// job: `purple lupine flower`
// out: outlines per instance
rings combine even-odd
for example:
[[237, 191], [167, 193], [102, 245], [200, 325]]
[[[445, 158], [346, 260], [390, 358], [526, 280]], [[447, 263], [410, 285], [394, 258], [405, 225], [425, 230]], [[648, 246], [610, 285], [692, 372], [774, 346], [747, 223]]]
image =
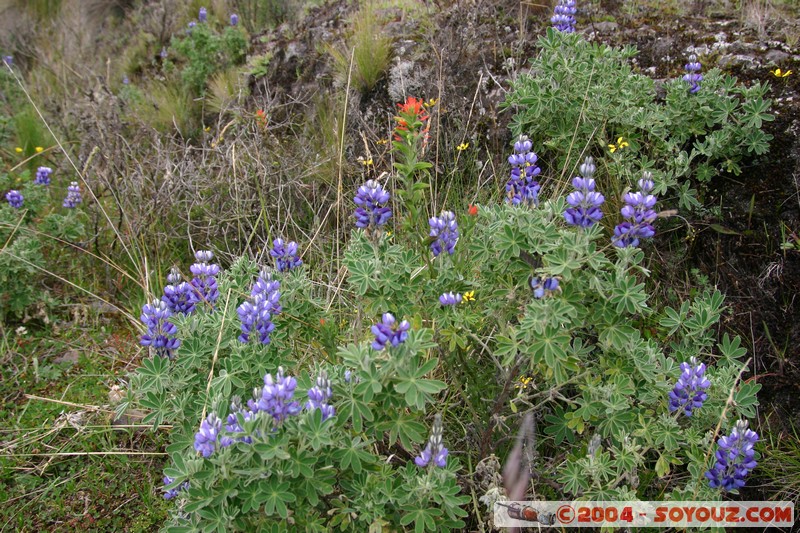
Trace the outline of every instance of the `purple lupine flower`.
[[4, 55], [2, 59], [4, 64], [8, 66], [9, 68], [14, 66], [13, 65], [13, 57], [10, 55]]
[[462, 295], [459, 293], [454, 294], [453, 292], [448, 292], [440, 295], [439, 299], [441, 306], [451, 306], [456, 305], [462, 302]]
[[222, 420], [214, 413], [210, 413], [207, 418], [202, 421], [199, 431], [195, 435], [194, 449], [198, 452], [205, 458], [210, 457], [216, 450], [219, 439], [222, 426]]
[[266, 344], [270, 343], [270, 334], [276, 327], [271, 320], [272, 316], [281, 312], [280, 301], [280, 282], [273, 280], [269, 273], [262, 272], [251, 290], [250, 299], [239, 306], [237, 310], [241, 323], [242, 334], [238, 337], [241, 342], [248, 343], [253, 330], [259, 333], [259, 342]]
[[536, 164], [538, 157], [532, 150], [532, 143], [526, 136], [522, 136], [514, 145], [514, 154], [508, 157], [508, 161], [512, 168], [510, 177], [506, 185], [506, 201], [516, 206], [521, 204], [531, 207], [538, 206], [539, 201], [538, 196], [540, 185], [534, 178], [540, 174], [541, 170]]
[[[248, 444], [252, 444], [252, 437], [245, 435], [241, 436], [235, 435], [244, 433], [244, 429], [239, 423], [237, 414], [241, 413], [245, 421], [250, 421], [255, 418], [256, 413], [250, 410], [246, 410], [241, 407], [241, 402], [239, 397], [235, 396], [232, 401], [230, 414], [226, 417], [225, 428], [227, 434], [220, 436], [220, 443], [221, 447], [227, 447], [236, 442], [243, 442]], [[233, 434], [233, 437], [228, 434]]]
[[276, 422], [280, 423], [288, 417], [297, 415], [301, 410], [301, 406], [297, 401], [293, 401], [293, 397], [297, 384], [296, 379], [289, 376], [284, 376], [282, 367], [279, 367], [275, 377], [267, 373], [264, 378], [264, 387], [254, 389], [254, 399], [247, 402], [249, 409], [255, 413], [262, 411], [270, 415]]
[[725, 491], [734, 491], [744, 486], [746, 477], [757, 465], [755, 458], [755, 443], [759, 440], [759, 436], [753, 431], [749, 429], [747, 421], [739, 419], [729, 435], [719, 438], [717, 442], [718, 449], [715, 455], [716, 459], [715, 465], [709, 470], [705, 474], [712, 488], [719, 488]]
[[315, 386], [308, 390], [307, 394], [309, 399], [305, 406], [306, 410], [311, 411], [315, 409], [320, 409], [322, 413], [322, 419], [323, 421], [335, 415], [335, 408], [327, 402], [332, 398], [332, 392], [331, 383], [325, 371], [321, 371], [316, 380]]
[[146, 325], [147, 329], [146, 333], [141, 336], [140, 344], [144, 346], [149, 346], [155, 349], [157, 355], [171, 359], [174, 357], [174, 351], [179, 347], [181, 343], [180, 339], [175, 338], [177, 331], [177, 327], [168, 320], [173, 315], [162, 300], [154, 300], [149, 304], [145, 304], [142, 309], [141, 320]]
[[452, 211], [443, 211], [439, 217], [433, 217], [429, 219], [429, 223], [431, 230], [429, 236], [436, 238], [430, 245], [434, 256], [438, 256], [444, 251], [451, 255], [454, 255], [454, 249], [459, 238], [458, 226], [455, 215]]
[[40, 185], [48, 186], [51, 182], [51, 175], [53, 171], [51, 168], [42, 166], [38, 168], [35, 176], [34, 183]]
[[199, 9], [198, 18], [199, 22], [203, 23], [207, 22], [207, 10], [204, 6]]
[[230, 15], [230, 24], [233, 28], [234, 27], [238, 26], [239, 20], [239, 19], [238, 15], [234, 13]]
[[191, 35], [193, 30], [196, 26], [197, 23], [194, 21], [190, 21], [188, 24], [187, 30], [186, 31], [187, 35]]
[[276, 267], [279, 272], [282, 272], [294, 269], [302, 265], [302, 261], [297, 254], [298, 252], [298, 246], [296, 242], [292, 241], [287, 244], [285, 244], [282, 238], [278, 238], [273, 241], [273, 247], [269, 254], [276, 259]]
[[166, 60], [168, 57], [168, 52], [166, 48], [167, 47], [162, 47], [162, 49], [159, 55], [162, 60]]
[[344, 376], [344, 380], [346, 383], [350, 383], [352, 378], [352, 373], [349, 369], [345, 371]]
[[669, 411], [674, 412], [678, 410], [683, 410], [686, 416], [691, 416], [693, 409], [699, 409], [707, 398], [706, 390], [710, 387], [711, 383], [704, 375], [706, 368], [705, 364], [698, 362], [696, 357], [691, 357], [689, 362], [683, 362], [680, 366], [682, 373], [673, 389], [669, 394]]
[[580, 167], [581, 177], [573, 177], [572, 184], [576, 190], [568, 195], [566, 201], [571, 207], [566, 209], [563, 216], [568, 224], [584, 228], [588, 228], [595, 224], [601, 219], [603, 214], [600, 208], [604, 201], [604, 196], [600, 193], [595, 191], [595, 181], [592, 177], [596, 169], [592, 157], [587, 157]]
[[556, 30], [567, 33], [573, 33], [575, 30], [575, 26], [576, 20], [574, 16], [577, 12], [576, 4], [575, 0], [559, 0], [554, 9], [554, 14], [551, 18], [551, 22]]
[[558, 290], [559, 286], [559, 282], [557, 278], [549, 278], [531, 277], [530, 281], [530, 285], [533, 290], [535, 298], [540, 299]]
[[656, 196], [650, 194], [654, 187], [651, 172], [643, 172], [643, 178], [638, 181], [640, 191], [635, 193], [629, 192], [625, 194], [623, 198], [626, 205], [621, 209], [621, 213], [626, 220], [615, 227], [612, 242], [616, 247], [637, 247], [641, 238], [650, 238], [656, 233], [652, 225], [657, 217], [657, 213], [653, 209], [657, 201]]
[[376, 180], [369, 180], [363, 185], [359, 187], [356, 195], [354, 201], [357, 206], [354, 215], [356, 219], [356, 226], [363, 229], [368, 229], [372, 230], [385, 224], [392, 215], [391, 209], [385, 205], [391, 199], [389, 194]]
[[432, 460], [435, 465], [441, 468], [446, 467], [446, 458], [449, 453], [448, 449], [443, 446], [442, 441], [442, 437], [443, 431], [441, 414], [437, 413], [435, 416], [431, 432], [426, 446], [414, 460], [416, 465], [421, 468], [427, 467]]
[[181, 313], [187, 315], [193, 313], [199, 300], [198, 294], [195, 288], [189, 283], [182, 280], [182, 276], [179, 270], [174, 266], [167, 277], [168, 284], [164, 288], [164, 293], [161, 299], [172, 313]]
[[696, 94], [700, 89], [700, 82], [704, 79], [700, 72], [702, 65], [697, 59], [696, 55], [692, 54], [689, 57], [689, 62], [685, 66], [686, 73], [682, 79], [689, 84], [690, 90], [690, 94]]
[[190, 267], [190, 270], [194, 276], [191, 283], [195, 290], [199, 301], [204, 300], [213, 305], [219, 296], [219, 292], [216, 277], [220, 273], [220, 268], [218, 264], [209, 264], [214, 256], [212, 251], [196, 251], [195, 256], [197, 262]]
[[129, 85], [130, 81], [127, 75], [125, 75], [122, 80], [123, 85]]
[[[172, 489], [165, 490], [164, 499], [168, 500], [172, 499], [178, 495], [180, 491], [188, 490], [190, 486], [188, 481], [187, 481]], [[165, 487], [174, 482], [174, 479], [168, 476], [164, 476], [163, 483]]]
[[71, 182], [67, 189], [67, 194], [62, 204], [63, 207], [72, 209], [78, 206], [76, 205], [82, 202], [82, 197], [78, 183], [79, 182]]
[[18, 190], [12, 190], [7, 193], [5, 197], [9, 205], [13, 208], [20, 209], [23, 205], [24, 197]]
[[409, 322], [405, 320], [397, 324], [394, 316], [389, 313], [383, 313], [381, 322], [372, 326], [371, 331], [375, 335], [375, 339], [372, 344], [372, 348], [377, 351], [382, 350], [390, 346], [395, 347], [402, 343], [407, 339], [410, 326]]

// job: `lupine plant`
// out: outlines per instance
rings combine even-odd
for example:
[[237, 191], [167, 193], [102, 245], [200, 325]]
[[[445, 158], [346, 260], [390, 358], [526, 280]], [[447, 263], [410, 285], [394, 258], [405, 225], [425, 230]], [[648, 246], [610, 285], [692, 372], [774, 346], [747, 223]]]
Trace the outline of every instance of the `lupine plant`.
[[746, 476], [757, 466], [755, 445], [759, 438], [757, 434], [748, 428], [748, 421], [739, 419], [734, 426], [729, 435], [721, 437], [717, 442], [718, 449], [715, 454], [716, 463], [705, 475], [709, 479], [711, 487], [730, 492], [736, 491], [744, 486]]
[[74, 209], [78, 204], [82, 202], [82, 197], [79, 186], [77, 182], [71, 182], [67, 189], [67, 193], [62, 204], [63, 207], [70, 209]]
[[[701, 75], [699, 62], [693, 58], [668, 73], [669, 80], [664, 86], [666, 98], [658, 98], [654, 80], [633, 70], [631, 62], [638, 52], [632, 45], [618, 48], [588, 41], [578, 34], [551, 28], [539, 39], [539, 52], [531, 61], [530, 69], [535, 75], [524, 74], [518, 77], [504, 104], [515, 112], [511, 126], [514, 136], [527, 135], [539, 149], [539, 156], [547, 158], [550, 165], [569, 177], [587, 154], [593, 157], [598, 169], [597, 181], [604, 182], [607, 176], [615, 191], [624, 190], [644, 170], [651, 171], [657, 179], [656, 193], [662, 195], [669, 190], [679, 198], [677, 208], [700, 208], [706, 183], [721, 172], [740, 174], [742, 162], [768, 152], [771, 136], [762, 130], [763, 123], [775, 119], [769, 112], [771, 102], [766, 97], [770, 85], [759, 82], [743, 85], [718, 69], [709, 69]], [[629, 145], [623, 150], [608, 150], [619, 137]]]
[[273, 246], [270, 251], [270, 255], [275, 258], [276, 268], [279, 272], [283, 272], [297, 268], [303, 264], [298, 254], [298, 244], [293, 241], [286, 243], [282, 238], [278, 238], [273, 241]]
[[575, 0], [558, 0], [558, 1], [554, 9], [554, 14], [551, 18], [551, 22], [556, 30], [567, 33], [571, 33], [575, 31], [575, 26], [576, 22], [575, 15], [577, 13], [576, 2]]

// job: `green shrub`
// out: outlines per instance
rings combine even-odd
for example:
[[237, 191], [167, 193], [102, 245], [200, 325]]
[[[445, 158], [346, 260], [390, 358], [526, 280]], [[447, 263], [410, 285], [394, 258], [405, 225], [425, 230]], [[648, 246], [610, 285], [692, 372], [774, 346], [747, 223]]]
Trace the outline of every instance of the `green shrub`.
[[[666, 99], [659, 102], [654, 81], [632, 70], [629, 61], [636, 53], [635, 46], [616, 48], [584, 40], [582, 36], [548, 29], [547, 35], [539, 39], [540, 52], [531, 62], [531, 74], [520, 76], [504, 104], [515, 112], [511, 127], [515, 136], [524, 134], [530, 137], [563, 176], [570, 177], [585, 155], [593, 155], [614, 185], [620, 192], [637, 173], [634, 167], [638, 162], [656, 174], [659, 194], [669, 189], [679, 196], [679, 205], [686, 208], [699, 207], [704, 184], [722, 171], [740, 174], [742, 160], [766, 153], [771, 136], [762, 132], [762, 122], [774, 119], [768, 112], [770, 101], [764, 99], [769, 86], [757, 82], [748, 87], [737, 85], [736, 79], [715, 69], [704, 72], [700, 91], [690, 95], [688, 85], [679, 78], [665, 83]], [[608, 146], [620, 137], [630, 145], [609, 156]]]
[[177, 38], [173, 38], [172, 47], [178, 56], [176, 60], [181, 66], [181, 77], [185, 85], [193, 94], [202, 95], [205, 91], [208, 79], [215, 73], [229, 66], [242, 64], [245, 58], [247, 49], [247, 41], [239, 28], [226, 28], [222, 34], [217, 33], [209, 23], [200, 23], [187, 31], [187, 35]]

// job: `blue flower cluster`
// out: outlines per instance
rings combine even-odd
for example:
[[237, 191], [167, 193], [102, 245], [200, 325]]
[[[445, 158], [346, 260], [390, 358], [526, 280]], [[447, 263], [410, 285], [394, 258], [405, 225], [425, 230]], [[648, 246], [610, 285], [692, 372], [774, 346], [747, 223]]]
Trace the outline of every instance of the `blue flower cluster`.
[[506, 201], [516, 206], [521, 204], [531, 207], [538, 206], [539, 202], [538, 194], [540, 189], [540, 184], [534, 179], [540, 174], [541, 170], [536, 164], [538, 157], [532, 150], [532, 143], [526, 136], [522, 136], [514, 145], [514, 154], [508, 157], [508, 161], [512, 168], [510, 177], [506, 185]]
[[325, 420], [335, 415], [335, 410], [334, 406], [328, 403], [332, 395], [331, 383], [325, 371], [321, 371], [316, 380], [315, 386], [308, 390], [307, 394], [309, 399], [305, 406], [307, 411], [312, 411], [319, 408], [322, 413], [322, 420]]
[[602, 218], [603, 214], [600, 208], [605, 199], [601, 193], [595, 191], [595, 181], [593, 177], [596, 168], [592, 157], [587, 157], [580, 167], [581, 177], [573, 177], [572, 184], [576, 190], [568, 195], [566, 201], [571, 206], [564, 211], [564, 218], [568, 224], [584, 228], [590, 227], [598, 222]]
[[535, 298], [540, 299], [557, 291], [559, 287], [559, 283], [558, 279], [550, 277], [550, 278], [531, 277], [530, 281], [530, 285], [533, 290], [534, 296]]
[[623, 198], [626, 205], [621, 209], [621, 213], [626, 220], [615, 227], [612, 242], [616, 247], [637, 247], [641, 238], [651, 238], [655, 233], [652, 223], [657, 218], [657, 214], [653, 209], [657, 201], [656, 197], [650, 194], [654, 187], [651, 173], [644, 171], [643, 178], [638, 181], [640, 192], [627, 192]]
[[221, 447], [227, 447], [236, 442], [243, 442], [247, 444], [252, 444], [252, 437], [247, 435], [235, 436], [238, 434], [243, 434], [244, 430], [239, 422], [238, 415], [240, 412], [245, 422], [251, 421], [256, 418], [257, 413], [251, 410], [242, 408], [239, 397], [234, 397], [231, 406], [231, 411], [228, 415], [225, 422], [225, 429], [227, 433], [220, 437], [220, 443]]
[[567, 33], [573, 33], [575, 29], [576, 20], [574, 16], [577, 12], [576, 4], [576, 0], [558, 0], [558, 1], [554, 9], [554, 14], [551, 18], [551, 22], [556, 30]]
[[[165, 490], [164, 499], [169, 500], [174, 498], [178, 495], [180, 491], [187, 490], [189, 489], [190, 485], [188, 481], [187, 481], [172, 489]], [[175, 480], [168, 476], [164, 476], [163, 481], [165, 487], [174, 482]]]
[[280, 282], [272, 279], [270, 273], [262, 272], [252, 288], [250, 298], [236, 309], [241, 322], [241, 334], [238, 339], [244, 343], [249, 342], [250, 336], [254, 331], [258, 333], [260, 343], [265, 344], [270, 344], [270, 333], [274, 330], [275, 326], [271, 319], [282, 310], [280, 303]]
[[181, 313], [185, 315], [191, 314], [194, 311], [199, 300], [198, 294], [193, 286], [189, 283], [182, 280], [182, 276], [179, 270], [174, 266], [167, 277], [168, 284], [164, 288], [164, 293], [161, 299], [172, 313]]
[[210, 457], [216, 451], [222, 427], [222, 420], [214, 413], [210, 413], [202, 422], [199, 430], [195, 435], [194, 449], [206, 458]]
[[453, 306], [458, 304], [462, 302], [462, 295], [459, 293], [454, 294], [453, 292], [443, 293], [439, 298], [439, 301], [442, 306]]
[[700, 82], [704, 79], [700, 71], [702, 67], [700, 62], [697, 59], [696, 55], [693, 54], [689, 56], [689, 62], [685, 66], [686, 73], [683, 77], [683, 81], [688, 82], [690, 89], [690, 94], [696, 94], [700, 89]]
[[443, 446], [442, 439], [443, 431], [441, 414], [436, 413], [434, 421], [426, 447], [422, 451], [414, 460], [416, 465], [421, 468], [427, 467], [432, 461], [437, 467], [444, 468], [446, 465], [446, 459], [449, 453], [448, 449]]
[[298, 246], [296, 242], [293, 241], [286, 244], [282, 238], [278, 238], [273, 241], [273, 247], [270, 252], [270, 255], [276, 259], [276, 267], [279, 272], [284, 272], [298, 267], [302, 265], [302, 261], [297, 254], [298, 250]]
[[198, 18], [199, 22], [203, 23], [207, 22], [207, 8], [203, 7], [200, 7], [198, 15]]
[[7, 193], [5, 197], [9, 205], [13, 208], [18, 209], [23, 206], [24, 197], [18, 190], [12, 190]]
[[254, 398], [248, 401], [248, 408], [255, 413], [264, 412], [270, 415], [278, 424], [290, 416], [294, 416], [300, 413], [302, 407], [293, 398], [297, 385], [296, 378], [284, 375], [283, 367], [279, 367], [275, 377], [267, 373], [264, 378], [264, 387], [254, 389]]
[[711, 488], [719, 488], [726, 491], [734, 491], [744, 486], [746, 477], [757, 465], [755, 458], [755, 443], [759, 440], [759, 436], [753, 431], [749, 429], [747, 421], [739, 419], [729, 435], [721, 437], [717, 442], [718, 449], [715, 455], [716, 463], [705, 475], [709, 480]]
[[686, 416], [691, 416], [693, 409], [699, 409], [707, 398], [706, 389], [710, 388], [711, 382], [704, 376], [706, 368], [705, 364], [698, 362], [696, 357], [691, 357], [689, 362], [683, 362], [680, 366], [682, 373], [673, 389], [669, 394], [670, 401], [669, 406], [670, 413], [679, 410], [683, 410]]
[[385, 224], [392, 215], [391, 208], [386, 206], [390, 198], [389, 194], [376, 180], [369, 180], [363, 185], [359, 187], [356, 195], [354, 201], [357, 206], [354, 215], [356, 219], [356, 226], [363, 229], [373, 230]]
[[78, 204], [82, 202], [82, 198], [79, 186], [77, 182], [71, 182], [67, 189], [67, 194], [63, 202], [62, 206], [71, 209], [77, 207], [77, 203]]
[[410, 326], [409, 322], [405, 320], [397, 324], [395, 317], [390, 313], [383, 313], [381, 322], [372, 326], [371, 331], [375, 335], [375, 339], [372, 344], [372, 348], [377, 351], [382, 350], [390, 346], [395, 347], [401, 344], [407, 339]]
[[453, 256], [455, 247], [459, 238], [458, 226], [455, 215], [452, 211], [443, 211], [439, 217], [433, 217], [429, 219], [429, 223], [431, 230], [429, 236], [435, 238], [431, 244], [431, 250], [434, 256], [440, 255], [444, 251]]
[[157, 355], [172, 359], [174, 356], [174, 352], [180, 345], [181, 341], [174, 336], [177, 334], [177, 327], [168, 320], [173, 315], [162, 300], [153, 300], [152, 303], [144, 305], [142, 310], [141, 319], [147, 328], [147, 332], [141, 337], [140, 342], [142, 346], [149, 346], [155, 349]]
[[239, 19], [238, 15], [234, 13], [230, 15], [230, 24], [233, 28], [234, 27], [238, 26], [239, 20]]
[[220, 271], [219, 265], [209, 263], [213, 260], [214, 254], [210, 251], [196, 251], [195, 256], [197, 262], [190, 267], [190, 270], [194, 276], [191, 282], [192, 287], [197, 291], [198, 301], [204, 300], [213, 305], [215, 301], [219, 298], [219, 292], [216, 277]]
[[48, 186], [51, 182], [51, 176], [52, 172], [53, 172], [51, 168], [42, 166], [38, 168], [35, 176], [34, 183], [40, 185]]

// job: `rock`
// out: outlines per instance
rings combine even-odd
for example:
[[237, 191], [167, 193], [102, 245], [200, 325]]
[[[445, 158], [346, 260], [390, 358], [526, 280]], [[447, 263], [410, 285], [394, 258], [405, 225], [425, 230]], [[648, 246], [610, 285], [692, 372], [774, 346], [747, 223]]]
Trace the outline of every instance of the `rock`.
[[784, 62], [791, 57], [789, 53], [779, 50], [772, 49], [766, 53], [765, 58], [768, 62], [776, 64], [776, 65]]
[[599, 22], [593, 24], [592, 26], [595, 31], [599, 33], [603, 33], [608, 34], [616, 32], [618, 28], [618, 23], [611, 21], [605, 21]]
[[757, 66], [755, 58], [751, 55], [739, 54], [727, 54], [720, 57], [717, 61], [717, 65], [721, 68], [726, 68], [738, 66], [753, 68]]

